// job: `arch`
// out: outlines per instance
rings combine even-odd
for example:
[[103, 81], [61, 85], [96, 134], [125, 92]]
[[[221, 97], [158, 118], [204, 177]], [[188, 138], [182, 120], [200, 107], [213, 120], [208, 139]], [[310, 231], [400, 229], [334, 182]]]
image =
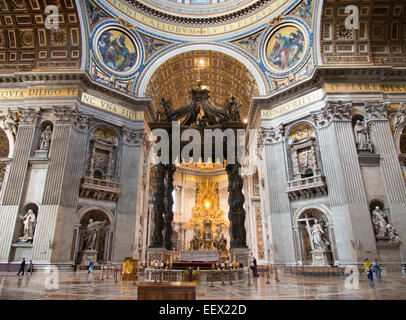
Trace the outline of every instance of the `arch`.
[[210, 43], [191, 44], [184, 46], [179, 47], [173, 50], [169, 51], [158, 58], [144, 73], [141, 77], [140, 82], [138, 89], [138, 97], [145, 97], [146, 90], [149, 82], [151, 78], [155, 72], [163, 63], [172, 58], [182, 53], [193, 51], [197, 51], [201, 50], [206, 51], [214, 51], [222, 53], [231, 56], [239, 61], [247, 68], [254, 78], [257, 84], [259, 92], [259, 95], [263, 96], [268, 93], [267, 86], [263, 76], [256, 65], [242, 54], [228, 47], [217, 44]]
[[98, 206], [93, 206], [91, 207], [84, 207], [79, 210], [76, 214], [75, 225], [79, 226], [83, 218], [88, 212], [93, 211], [98, 211], [102, 212], [107, 215], [107, 216], [109, 219], [109, 223], [112, 228], [114, 225], [114, 216], [112, 212], [102, 207]]
[[299, 226], [297, 221], [300, 217], [306, 210], [315, 209], [320, 211], [326, 216], [328, 224], [333, 226], [333, 222], [332, 217], [330, 211], [328, 207], [322, 204], [310, 204], [312, 205], [308, 205], [304, 206], [296, 211], [293, 218], [294, 226], [295, 227]]

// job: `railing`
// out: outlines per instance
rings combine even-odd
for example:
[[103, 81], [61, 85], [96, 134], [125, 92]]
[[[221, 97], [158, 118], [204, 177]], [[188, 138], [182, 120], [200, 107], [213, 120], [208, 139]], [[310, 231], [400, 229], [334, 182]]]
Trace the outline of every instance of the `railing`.
[[325, 181], [325, 177], [320, 175], [310, 177], [287, 182], [287, 186], [286, 191], [288, 193], [290, 200], [296, 200], [304, 198], [305, 199], [311, 198], [316, 196], [327, 195], [327, 186]]
[[82, 197], [91, 198], [101, 200], [117, 201], [119, 197], [121, 189], [120, 183], [107, 180], [99, 179], [91, 177], [83, 177], [81, 182], [80, 195]]

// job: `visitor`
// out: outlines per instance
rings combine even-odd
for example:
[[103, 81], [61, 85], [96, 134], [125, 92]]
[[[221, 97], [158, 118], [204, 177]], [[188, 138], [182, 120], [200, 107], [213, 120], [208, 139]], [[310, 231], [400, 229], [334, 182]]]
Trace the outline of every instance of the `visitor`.
[[88, 267], [88, 273], [86, 278], [86, 282], [89, 283], [92, 281], [92, 277], [94, 269], [94, 264], [92, 260], [92, 259], [89, 258]]
[[257, 262], [254, 256], [250, 267], [251, 271], [252, 270], [254, 278], [255, 277], [259, 277], [257, 266]]
[[23, 257], [22, 262], [21, 261], [19, 272], [18, 271], [17, 275], [20, 275], [21, 271], [23, 276], [24, 275], [26, 260], [25, 262], [25, 257]]
[[381, 272], [382, 270], [379, 263], [377, 259], [374, 259], [374, 262], [372, 263], [373, 273], [374, 271], [376, 276], [377, 282], [381, 282]]
[[27, 274], [29, 271], [31, 275], [33, 272], [33, 264], [31, 259], [29, 262], [28, 270], [27, 268]]
[[364, 262], [364, 265], [365, 271], [367, 274], [367, 276], [370, 281], [370, 285], [373, 285], [373, 271], [372, 266], [368, 258], [366, 258]]

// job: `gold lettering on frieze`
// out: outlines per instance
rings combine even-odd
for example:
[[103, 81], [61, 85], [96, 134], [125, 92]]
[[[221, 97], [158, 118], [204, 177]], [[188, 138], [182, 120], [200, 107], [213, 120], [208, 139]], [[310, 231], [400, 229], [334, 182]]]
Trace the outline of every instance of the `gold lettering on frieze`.
[[13, 89], [0, 89], [0, 99], [5, 100], [25, 99], [29, 98], [50, 97], [74, 97], [78, 95], [79, 91], [78, 87], [56, 87], [54, 88], [35, 88]]
[[347, 92], [379, 92], [400, 93], [406, 93], [406, 82], [394, 83], [384, 83], [374, 82], [372, 83], [326, 83], [324, 87], [326, 93]]
[[268, 110], [261, 110], [261, 119], [266, 120], [272, 119], [279, 116], [289, 112], [300, 108], [320, 100], [324, 97], [324, 93], [323, 89], [319, 89], [301, 97], [288, 102]]
[[110, 102], [96, 97], [86, 93], [82, 93], [81, 101], [87, 104], [95, 107], [112, 113], [126, 118], [135, 121], [142, 121], [144, 118], [144, 113], [139, 111], [134, 111], [129, 109]]
[[195, 36], [199, 36], [216, 35], [238, 30], [252, 24], [256, 23], [261, 20], [268, 17], [274, 13], [282, 6], [291, 0], [281, 0], [273, 1], [267, 6], [258, 12], [240, 20], [217, 26], [203, 27], [185, 27], [170, 23], [171, 22], [162, 22], [142, 14], [143, 13], [138, 12], [129, 6], [122, 0], [107, 0], [107, 2], [123, 14], [137, 21], [155, 29], [162, 31], [180, 35]]

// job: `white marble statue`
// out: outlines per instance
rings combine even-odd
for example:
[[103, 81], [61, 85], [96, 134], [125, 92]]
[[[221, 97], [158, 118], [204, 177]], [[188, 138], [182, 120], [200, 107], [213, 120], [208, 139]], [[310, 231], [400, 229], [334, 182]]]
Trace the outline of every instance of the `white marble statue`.
[[97, 235], [104, 226], [106, 224], [106, 220], [102, 221], [94, 221], [93, 219], [89, 219], [89, 222], [87, 226], [86, 225], [86, 230], [84, 238], [84, 249], [87, 250], [95, 250], [96, 239]]
[[369, 121], [365, 121], [357, 120], [355, 125], [354, 127], [355, 137], [356, 135], [357, 149], [360, 150], [366, 150], [371, 151], [371, 147], [369, 136]]
[[396, 244], [396, 245], [400, 244], [400, 238], [398, 233], [396, 229], [389, 224], [388, 223], [386, 227], [389, 239], [389, 243]]
[[52, 129], [50, 125], [48, 125], [42, 134], [40, 138], [39, 149], [40, 150], [49, 150], [52, 134]]
[[19, 217], [23, 222], [24, 227], [23, 230], [23, 236], [19, 238], [19, 242], [32, 242], [35, 229], [36, 221], [36, 217], [33, 211], [30, 208], [24, 216], [19, 216]]
[[386, 237], [387, 235], [387, 221], [386, 214], [381, 210], [379, 206], [376, 206], [374, 210], [372, 212], [372, 221], [373, 223], [376, 236], [377, 239], [382, 239]]
[[326, 250], [329, 244], [325, 237], [325, 233], [321, 225], [318, 221], [316, 218], [311, 229], [311, 236], [314, 250]]
[[2, 120], [1, 124], [3, 129], [9, 131], [13, 137], [15, 139], [17, 135], [18, 123], [18, 119], [15, 113], [8, 110], [7, 114], [2, 116], [1, 115]]

